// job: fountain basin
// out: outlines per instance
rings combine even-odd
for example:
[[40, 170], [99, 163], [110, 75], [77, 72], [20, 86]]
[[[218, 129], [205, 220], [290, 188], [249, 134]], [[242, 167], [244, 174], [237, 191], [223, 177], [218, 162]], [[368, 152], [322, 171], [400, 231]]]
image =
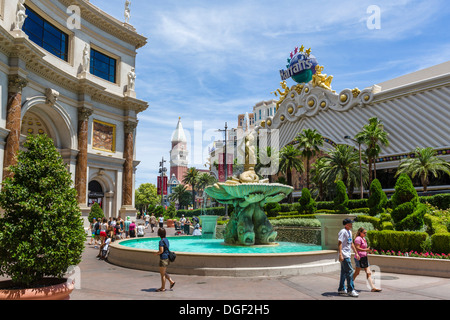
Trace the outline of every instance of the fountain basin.
[[[257, 253], [238, 253], [243, 250], [247, 252], [250, 248], [245, 246], [239, 247], [223, 245], [223, 240], [217, 239], [205, 239], [209, 241], [219, 241], [222, 250], [218, 253], [194, 252], [178, 251], [176, 243], [179, 239], [196, 237], [169, 237], [171, 249], [177, 253], [177, 260], [169, 265], [169, 273], [176, 274], [208, 276], [260, 277], [300, 275], [336, 271], [340, 268], [336, 250], [322, 250], [317, 246], [306, 245], [308, 251], [298, 252], [283, 252], [275, 253], [277, 245], [251, 247]], [[117, 241], [111, 244], [108, 259], [109, 263], [128, 268], [157, 272], [159, 272], [159, 256], [154, 255], [160, 238], [144, 238], [138, 239]], [[139, 242], [148, 242], [150, 248], [139, 247]], [[203, 241], [201, 238], [194, 241]], [[229, 253], [224, 253], [227, 249]]]

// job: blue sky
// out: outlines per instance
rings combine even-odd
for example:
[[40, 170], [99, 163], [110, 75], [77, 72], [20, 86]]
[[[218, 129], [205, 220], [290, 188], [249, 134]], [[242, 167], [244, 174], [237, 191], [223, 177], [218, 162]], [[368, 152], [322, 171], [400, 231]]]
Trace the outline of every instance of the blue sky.
[[[191, 156], [190, 166], [202, 168], [210, 143], [224, 136], [215, 130], [223, 128], [226, 121], [230, 127], [236, 127], [238, 114], [252, 111], [252, 107], [258, 102], [275, 98], [271, 92], [280, 87], [279, 69], [284, 69], [290, 52], [303, 44], [307, 48], [311, 47], [312, 53], [325, 68], [324, 73], [334, 76], [332, 87], [338, 92], [346, 88], [364, 88], [418, 70], [448, 61], [450, 56], [450, 8], [445, 1], [433, 0], [425, 1], [409, 0], [391, 1], [365, 0], [317, 1], [216, 0], [155, 0], [131, 0], [131, 24], [148, 39], [148, 45], [138, 50], [136, 65], [136, 85], [137, 97], [149, 103], [149, 108], [138, 116], [136, 158], [141, 161], [136, 173], [136, 187], [145, 182], [156, 183], [160, 158], [169, 159], [172, 133], [180, 116], [188, 137], [188, 143], [202, 141], [199, 151], [193, 152], [193, 145], [188, 146]], [[124, 22], [124, 0], [90, 0], [93, 4], [118, 19]], [[380, 29], [369, 29], [366, 22], [374, 13], [366, 11], [371, 4], [380, 7]], [[287, 81], [289, 86], [294, 84], [291, 79]]]

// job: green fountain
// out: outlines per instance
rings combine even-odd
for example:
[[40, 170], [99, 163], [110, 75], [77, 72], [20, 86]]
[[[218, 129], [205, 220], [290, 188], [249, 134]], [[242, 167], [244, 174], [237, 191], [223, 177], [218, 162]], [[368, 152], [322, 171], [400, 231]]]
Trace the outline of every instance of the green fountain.
[[267, 218], [263, 208], [266, 203], [277, 202], [281, 201], [292, 192], [293, 188], [282, 184], [274, 183], [269, 183], [268, 179], [260, 180], [254, 169], [256, 163], [255, 148], [255, 144], [258, 127], [253, 131], [249, 133], [247, 129], [245, 140], [245, 159], [244, 172], [237, 177], [222, 183], [218, 183], [205, 189], [205, 192], [220, 203], [227, 204], [233, 204], [234, 210], [227, 225], [224, 235], [224, 243], [232, 245], [243, 245], [247, 246], [256, 245], [267, 245], [274, 244], [277, 236], [277, 233]]

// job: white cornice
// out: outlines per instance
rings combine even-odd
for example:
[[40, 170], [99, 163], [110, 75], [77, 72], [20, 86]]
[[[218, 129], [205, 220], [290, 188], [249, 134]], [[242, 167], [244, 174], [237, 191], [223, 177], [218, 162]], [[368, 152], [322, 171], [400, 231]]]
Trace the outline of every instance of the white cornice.
[[148, 108], [148, 103], [138, 99], [122, 95], [118, 95], [108, 91], [102, 86], [95, 82], [85, 78], [77, 78], [56, 67], [44, 59], [45, 54], [34, 45], [31, 41], [24, 37], [15, 37], [4, 29], [0, 27], [0, 50], [10, 57], [16, 57], [25, 62], [27, 70], [32, 72], [58, 85], [78, 94], [85, 94], [90, 95], [92, 100], [119, 108], [125, 110], [131, 110], [137, 113], [144, 111]]
[[66, 6], [75, 5], [79, 6], [82, 18], [92, 24], [104, 31], [126, 42], [134, 45], [138, 49], [144, 46], [147, 42], [147, 38], [142, 35], [139, 35], [132, 26], [119, 21], [90, 3], [84, 0], [58, 0]]

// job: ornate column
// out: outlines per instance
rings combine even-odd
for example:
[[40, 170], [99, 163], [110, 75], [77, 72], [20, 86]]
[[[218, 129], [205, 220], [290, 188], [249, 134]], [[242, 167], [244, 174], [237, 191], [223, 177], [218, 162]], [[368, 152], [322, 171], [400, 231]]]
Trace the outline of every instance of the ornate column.
[[133, 176], [133, 169], [134, 147], [134, 131], [137, 126], [136, 122], [128, 121], [124, 123], [125, 138], [124, 155], [125, 161], [123, 175], [123, 206], [132, 206]]
[[124, 130], [125, 134], [124, 141], [124, 159], [125, 159], [123, 171], [123, 177], [122, 200], [122, 207], [120, 210], [120, 215], [122, 216], [134, 214], [137, 212], [133, 205], [133, 171], [134, 149], [134, 132], [137, 126], [137, 122], [127, 121], [124, 124]]
[[77, 156], [76, 168], [75, 185], [78, 195], [78, 202], [82, 208], [87, 206], [86, 194], [87, 180], [87, 164], [88, 142], [88, 128], [89, 118], [92, 114], [93, 110], [85, 107], [79, 108], [78, 117], [78, 146], [79, 152]]
[[20, 143], [21, 123], [22, 90], [27, 84], [27, 80], [19, 75], [9, 75], [7, 111], [6, 122], [6, 127], [9, 131], [6, 141], [3, 165], [3, 179], [12, 176], [12, 173], [6, 168], [17, 163], [17, 154], [19, 150]]

